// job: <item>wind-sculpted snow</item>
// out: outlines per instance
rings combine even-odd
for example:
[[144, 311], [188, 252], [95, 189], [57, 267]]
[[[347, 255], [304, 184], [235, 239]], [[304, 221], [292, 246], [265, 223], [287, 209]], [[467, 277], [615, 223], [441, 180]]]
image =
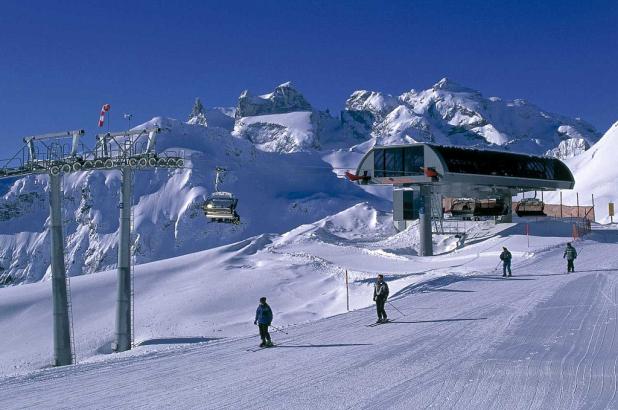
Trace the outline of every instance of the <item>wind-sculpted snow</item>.
[[302, 151], [308, 148], [318, 148], [317, 139], [312, 121], [312, 111], [300, 111], [284, 114], [280, 114], [262, 115], [249, 117], [239, 118], [236, 122], [233, 134], [236, 136], [247, 139], [263, 151], [276, 152], [293, 152]]
[[[261, 151], [247, 141], [233, 137], [225, 129], [190, 125], [164, 118], [155, 118], [144, 126], [157, 124], [169, 130], [159, 135], [158, 146], [160, 150], [184, 151], [188, 157], [187, 169], [174, 170], [136, 171], [134, 182], [134, 206], [136, 263], [143, 263], [198, 251], [233, 242], [265, 232], [284, 232], [304, 223], [312, 222], [372, 197], [350, 182], [336, 177], [330, 166], [315, 153], [300, 153], [285, 155]], [[120, 175], [113, 171], [97, 171], [66, 175], [63, 179], [67, 273], [72, 276], [113, 268], [116, 264]], [[0, 261], [3, 275], [12, 277], [14, 283], [37, 281], [44, 277], [49, 265], [49, 242], [46, 226], [48, 215], [47, 176], [25, 178], [16, 182], [4, 197], [0, 209]], [[208, 223], [201, 209], [204, 200], [213, 188], [215, 166], [224, 166], [227, 170], [221, 188], [234, 193], [239, 199], [238, 211], [241, 216], [241, 225]]]

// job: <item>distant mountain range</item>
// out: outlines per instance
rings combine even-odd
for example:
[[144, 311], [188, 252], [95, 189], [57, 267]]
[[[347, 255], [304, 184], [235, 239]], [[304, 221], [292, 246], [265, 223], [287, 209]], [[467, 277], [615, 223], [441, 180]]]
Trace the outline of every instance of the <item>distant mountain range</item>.
[[375, 91], [360, 90], [353, 92], [346, 102], [344, 110], [337, 116], [315, 109], [290, 81], [280, 85], [271, 93], [255, 97], [247, 91], [242, 92], [233, 114], [234, 120], [233, 135], [249, 140], [263, 150], [286, 153], [311, 150], [342, 149], [372, 139], [374, 144], [385, 145], [414, 142], [431, 142], [439, 144], [498, 149], [541, 155], [549, 155], [564, 159], [579, 155], [600, 139], [600, 133], [587, 122], [548, 112], [523, 100], [506, 101], [496, 97], [484, 97], [480, 92], [463, 86], [444, 78], [428, 89], [419, 91], [413, 90], [394, 96]]
[[[253, 97], [247, 90], [240, 95], [237, 107], [208, 108], [196, 101], [187, 122], [157, 116], [139, 127], [158, 125], [168, 130], [159, 137], [158, 150], [184, 150], [189, 156], [186, 169], [136, 172], [134, 199], [136, 261], [142, 263], [182, 255], [268, 233], [284, 233], [298, 226], [332, 215], [360, 202], [369, 202], [380, 209], [389, 210], [387, 190], [365, 190], [337, 176], [343, 168], [354, 169], [360, 157], [373, 146], [421, 141], [552, 155], [562, 158], [583, 158], [582, 153], [599, 139], [599, 133], [586, 122], [546, 112], [522, 100], [506, 101], [494, 97], [485, 98], [478, 92], [443, 79], [427, 90], [406, 92], [397, 97], [374, 91], [355, 91], [347, 100], [343, 111], [336, 115], [316, 109], [290, 82], [279, 85], [272, 93]], [[119, 174], [113, 171], [88, 171], [64, 176], [64, 218], [67, 273], [73, 276], [113, 268], [116, 264]], [[18, 179], [4, 189], [0, 204], [0, 275], [18, 283], [39, 281], [49, 273], [49, 251], [47, 177], [42, 175]], [[221, 189], [235, 193], [239, 199], [240, 226], [208, 223], [200, 207], [213, 188], [215, 166], [227, 167]], [[585, 152], [587, 162], [595, 162], [595, 151]], [[604, 157], [613, 155], [604, 147]], [[576, 161], [578, 170], [586, 164]]]

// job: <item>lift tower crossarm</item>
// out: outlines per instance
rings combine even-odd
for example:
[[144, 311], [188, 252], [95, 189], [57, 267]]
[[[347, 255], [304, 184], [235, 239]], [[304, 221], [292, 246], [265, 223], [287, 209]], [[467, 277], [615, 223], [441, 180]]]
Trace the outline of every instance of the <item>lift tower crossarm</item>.
[[136, 136], [138, 137], [142, 135], [148, 134], [148, 141], [146, 151], [147, 154], [154, 154], [154, 145], [156, 141], [156, 134], [162, 131], [162, 128], [158, 127], [151, 127], [142, 129], [111, 133], [103, 133], [96, 135], [97, 144], [100, 144], [102, 140], [104, 156], [108, 156], [107, 142], [111, 140], [117, 145], [119, 149], [123, 151], [125, 150], [122, 146], [116, 139], [118, 137], [132, 137]]
[[37, 140], [37, 141], [49, 139], [53, 139], [57, 138], [73, 136], [76, 134], [84, 136], [85, 132], [82, 128], [77, 130], [73, 130], [60, 132], [49, 133], [31, 136], [25, 137], [24, 136], [23, 141], [27, 143], [28, 140]]
[[146, 128], [134, 130], [109, 133], [101, 133], [96, 135], [97, 138], [105, 138], [109, 139], [117, 137], [123, 137], [138, 136], [153, 131], [158, 132], [162, 130], [160, 127], [153, 127], [149, 128]]

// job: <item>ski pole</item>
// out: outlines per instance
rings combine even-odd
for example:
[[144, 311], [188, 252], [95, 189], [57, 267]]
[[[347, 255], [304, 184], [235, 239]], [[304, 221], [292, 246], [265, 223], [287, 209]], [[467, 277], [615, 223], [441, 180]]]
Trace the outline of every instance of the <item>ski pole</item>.
[[389, 301], [386, 302], [397, 311], [404, 316], [406, 316], [403, 312], [396, 307]]
[[289, 334], [283, 330], [272, 325], [270, 325], [271, 327], [277, 331], [279, 331], [287, 335]]

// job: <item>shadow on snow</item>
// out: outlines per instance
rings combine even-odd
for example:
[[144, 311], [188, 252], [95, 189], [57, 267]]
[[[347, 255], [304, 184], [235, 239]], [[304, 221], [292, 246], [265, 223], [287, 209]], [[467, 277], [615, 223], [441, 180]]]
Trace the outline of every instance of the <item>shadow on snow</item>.
[[317, 344], [295, 345], [276, 345], [276, 347], [281, 348], [317, 348], [339, 347], [360, 346], [370, 346], [374, 344], [362, 343], [352, 343], [350, 344]]
[[443, 319], [427, 320], [409, 321], [405, 321], [395, 320], [388, 323], [399, 324], [397, 323], [410, 324], [434, 323], [450, 322], [467, 321], [487, 320], [486, 319], [488, 318], [483, 317], [481, 318], [463, 318]]
[[150, 339], [142, 341], [137, 344], [139, 346], [155, 345], [174, 344], [189, 344], [202, 343], [212, 341], [220, 338], [195, 337], [176, 337], [174, 338], [160, 338]]

